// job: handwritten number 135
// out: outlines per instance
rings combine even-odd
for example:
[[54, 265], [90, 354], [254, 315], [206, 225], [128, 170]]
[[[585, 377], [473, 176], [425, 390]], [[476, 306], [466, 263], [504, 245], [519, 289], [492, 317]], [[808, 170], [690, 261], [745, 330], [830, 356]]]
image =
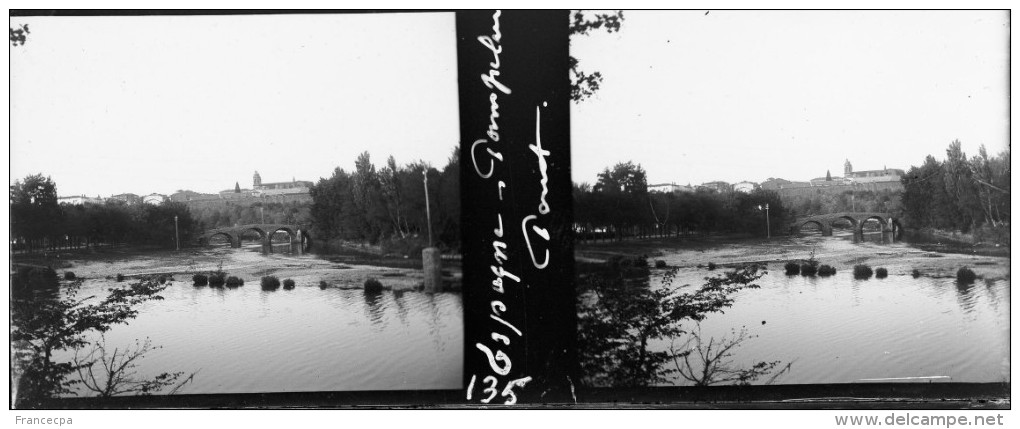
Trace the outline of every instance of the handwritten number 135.
[[[513, 391], [515, 387], [523, 387], [533, 379], [529, 376], [509, 381], [502, 391], [498, 393], [498, 379], [494, 376], [490, 375], [483, 378], [483, 383], [487, 383], [490, 385], [482, 390], [482, 394], [488, 394], [488, 397], [480, 399], [481, 403], [486, 404], [493, 400], [498, 394], [507, 399], [504, 403], [506, 405], [514, 405], [517, 401], [517, 397]], [[470, 401], [472, 398], [472, 393], [477, 376], [473, 375], [469, 384], [466, 396], [466, 399]]]

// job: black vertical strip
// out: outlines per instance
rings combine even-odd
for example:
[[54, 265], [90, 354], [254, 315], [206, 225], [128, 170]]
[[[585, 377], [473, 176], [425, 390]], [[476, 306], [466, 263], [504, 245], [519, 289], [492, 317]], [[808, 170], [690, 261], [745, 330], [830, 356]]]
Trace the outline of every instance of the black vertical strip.
[[460, 104], [465, 331], [465, 400], [487, 404], [570, 402], [577, 373], [576, 342], [576, 317], [573, 283], [572, 210], [570, 164], [568, 53], [568, 13], [564, 11], [474, 11], [457, 13], [458, 61]]

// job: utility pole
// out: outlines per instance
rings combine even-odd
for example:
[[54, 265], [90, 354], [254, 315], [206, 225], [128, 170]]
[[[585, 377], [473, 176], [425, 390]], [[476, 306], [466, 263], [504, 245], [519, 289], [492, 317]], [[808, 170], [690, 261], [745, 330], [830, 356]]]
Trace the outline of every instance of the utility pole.
[[179, 240], [178, 217], [177, 214], [174, 216], [175, 224], [175, 238], [176, 250], [180, 251]]
[[427, 181], [427, 169], [423, 169], [425, 196], [426, 208], [428, 228], [429, 240], [429, 247], [432, 247], [433, 243], [432, 236], [431, 220], [430, 213], [430, 207], [428, 194]]
[[764, 207], [762, 205], [758, 205], [757, 207], [760, 211], [764, 210], [766, 214], [766, 218], [767, 238], [771, 238], [770, 232], [769, 209], [769, 204], [765, 204]]

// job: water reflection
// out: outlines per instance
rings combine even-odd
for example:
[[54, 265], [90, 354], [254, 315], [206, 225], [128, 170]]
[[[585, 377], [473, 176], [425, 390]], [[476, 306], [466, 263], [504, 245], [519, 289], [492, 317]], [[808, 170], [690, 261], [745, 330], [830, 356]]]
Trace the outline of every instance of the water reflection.
[[[781, 379], [779, 383], [844, 383], [869, 378], [947, 375], [955, 382], [997, 382], [1009, 380], [1009, 280], [984, 281], [962, 285], [951, 278], [912, 277], [908, 275], [891, 275], [885, 279], [855, 280], [849, 270], [841, 270], [835, 276], [812, 278], [786, 275], [775, 270], [756, 281], [760, 289], [746, 289], [736, 293], [734, 305], [722, 314], [711, 314], [702, 324], [703, 334], [720, 338], [735, 327], [748, 326], [751, 334], [759, 337], [742, 345], [735, 359], [751, 363], [763, 360], [798, 360], [792, 371]], [[701, 283], [705, 270], [682, 269], [673, 284]], [[653, 287], [661, 287], [661, 273], [652, 272]], [[663, 350], [668, 349], [668, 343], [656, 345]]]

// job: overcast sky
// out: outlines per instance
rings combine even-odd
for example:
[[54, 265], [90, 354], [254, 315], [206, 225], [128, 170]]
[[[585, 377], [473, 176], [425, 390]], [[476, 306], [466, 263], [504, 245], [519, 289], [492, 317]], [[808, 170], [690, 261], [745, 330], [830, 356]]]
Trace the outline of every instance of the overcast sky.
[[11, 48], [11, 182], [37, 172], [53, 177], [60, 196], [169, 193], [181, 188], [210, 193], [233, 188], [236, 181], [249, 189], [255, 169], [265, 182], [312, 180], [330, 176], [337, 165], [351, 171], [357, 154], [368, 149], [378, 168], [391, 153], [401, 165], [421, 159], [442, 169], [459, 139], [455, 33], [453, 13], [412, 14], [113, 17], [61, 17], [11, 18], [11, 25], [30, 24], [27, 43]]
[[771, 176], [801, 181], [824, 176], [827, 170], [840, 177], [847, 157], [857, 170], [918, 166], [929, 153], [943, 160], [948, 143], [958, 138], [970, 157], [982, 143], [994, 154], [1008, 146], [1008, 14], [1004, 12], [882, 12], [742, 12], [736, 11], [626, 12], [620, 32], [575, 38], [570, 49], [586, 71], [600, 70], [605, 79], [596, 97], [575, 105], [572, 111], [573, 180], [593, 183], [599, 171], [620, 161], [632, 160], [647, 169], [649, 183], [673, 182], [697, 184], [714, 180], [759, 182]]

